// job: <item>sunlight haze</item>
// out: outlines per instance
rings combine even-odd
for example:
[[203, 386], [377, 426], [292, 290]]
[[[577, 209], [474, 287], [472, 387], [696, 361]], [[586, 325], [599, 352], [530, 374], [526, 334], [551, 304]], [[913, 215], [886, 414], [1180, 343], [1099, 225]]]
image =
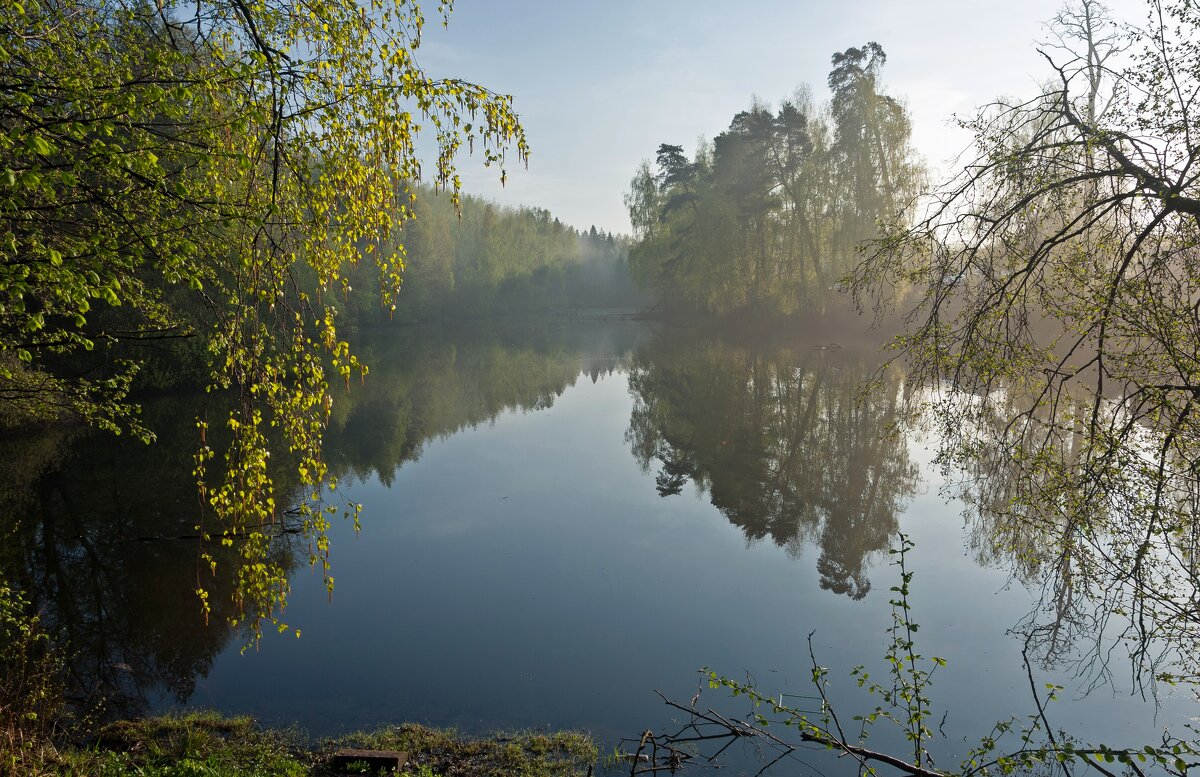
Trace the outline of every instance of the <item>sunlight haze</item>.
[[[431, 23], [419, 55], [429, 75], [467, 78], [512, 95], [533, 147], [528, 170], [510, 164], [508, 183], [502, 190], [493, 171], [464, 164], [465, 190], [508, 204], [545, 207], [568, 224], [625, 233], [630, 230], [622, 196], [639, 161], [652, 158], [659, 143], [682, 144], [691, 153], [698, 137], [713, 138], [755, 97], [773, 104], [806, 83], [820, 102], [827, 100], [826, 78], [831, 54], [876, 40], [889, 56], [883, 75], [887, 90], [907, 103], [913, 118], [913, 144], [936, 172], [967, 145], [969, 136], [951, 124], [954, 114], [966, 115], [996, 96], [1031, 93], [1047, 71], [1035, 49], [1060, 4], [1038, 0], [995, 2], [940, 0], [901, 3], [865, 0], [837, 3], [763, 1], [735, 4], [698, 0], [583, 2], [458, 0], [447, 30]], [[1114, 19], [1143, 22], [1144, 5], [1136, 0], [1111, 2]]]

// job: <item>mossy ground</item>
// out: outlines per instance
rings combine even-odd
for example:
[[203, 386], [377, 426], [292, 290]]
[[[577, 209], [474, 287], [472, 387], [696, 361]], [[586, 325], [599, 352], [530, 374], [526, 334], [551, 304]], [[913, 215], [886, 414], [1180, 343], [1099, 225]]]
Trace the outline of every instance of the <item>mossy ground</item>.
[[479, 739], [466, 739], [451, 731], [430, 728], [413, 724], [407, 724], [368, 734], [356, 734], [326, 744], [327, 751], [342, 747], [405, 751], [410, 753], [408, 771], [421, 777], [431, 774], [447, 777], [464, 777], [468, 775], [514, 775], [522, 777], [565, 777], [569, 775], [586, 774], [598, 758], [597, 748], [587, 735], [576, 732], [559, 732], [553, 733], [525, 732]]
[[449, 731], [408, 724], [310, 744], [293, 732], [264, 729], [247, 717], [228, 718], [209, 713], [190, 713], [116, 723], [103, 728], [90, 745], [54, 748], [44, 747], [8, 758], [0, 766], [0, 774], [41, 775], [95, 775], [99, 777], [322, 777], [338, 774], [328, 766], [333, 752], [341, 747], [408, 751], [411, 757], [403, 773], [409, 777], [460, 777], [468, 775], [515, 775], [521, 777], [564, 777], [588, 774], [597, 761], [597, 749], [588, 735], [571, 732], [546, 733], [525, 732], [474, 739]]

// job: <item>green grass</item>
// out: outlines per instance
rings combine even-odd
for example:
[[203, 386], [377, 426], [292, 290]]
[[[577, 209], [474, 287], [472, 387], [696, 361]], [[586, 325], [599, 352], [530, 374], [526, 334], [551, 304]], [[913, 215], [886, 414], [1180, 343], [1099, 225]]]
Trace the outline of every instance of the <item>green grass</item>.
[[462, 737], [453, 730], [436, 729], [414, 724], [405, 724], [366, 734], [354, 734], [327, 742], [322, 749], [329, 751], [342, 747], [407, 751], [411, 756], [405, 772], [413, 777], [450, 777], [504, 775], [520, 777], [563, 777], [586, 774], [598, 759], [597, 747], [587, 735], [576, 732], [525, 732], [474, 739]]
[[251, 719], [244, 717], [226, 718], [210, 713], [188, 713], [113, 724], [102, 730], [94, 747], [73, 754], [91, 762], [92, 772], [100, 777], [123, 777], [128, 774], [146, 777], [300, 777], [312, 773], [314, 756], [300, 744], [298, 738], [287, 733], [261, 729]]
[[527, 732], [476, 739], [463, 737], [455, 732], [409, 724], [324, 741], [313, 745], [292, 732], [263, 729], [250, 719], [199, 712], [120, 722], [104, 727], [90, 746], [45, 747], [7, 768], [0, 762], [0, 776], [95, 775], [99, 777], [326, 777], [333, 774], [328, 765], [332, 752], [341, 747], [408, 751], [410, 759], [402, 775], [406, 777], [448, 777], [500, 775], [519, 777], [564, 777], [587, 774], [597, 759], [597, 749], [587, 735], [571, 732], [546, 733]]

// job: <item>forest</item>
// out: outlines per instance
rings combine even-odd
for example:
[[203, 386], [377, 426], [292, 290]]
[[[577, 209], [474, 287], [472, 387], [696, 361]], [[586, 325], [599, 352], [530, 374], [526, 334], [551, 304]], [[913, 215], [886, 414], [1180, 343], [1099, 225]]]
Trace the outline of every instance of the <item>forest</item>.
[[[393, 309], [383, 307], [369, 295], [348, 293], [339, 312], [344, 324], [355, 326], [386, 326], [391, 321], [403, 323], [449, 322], [516, 314], [565, 313], [582, 309], [637, 309], [642, 296], [635, 289], [627, 266], [628, 238], [598, 231], [594, 225], [583, 231], [564, 224], [544, 208], [507, 208], [464, 194], [457, 205], [447, 196], [436, 196], [432, 190], [419, 191], [412, 218], [395, 240], [378, 249], [403, 256], [404, 278]], [[347, 275], [348, 286], [369, 289], [379, 284], [374, 269], [362, 263]]]

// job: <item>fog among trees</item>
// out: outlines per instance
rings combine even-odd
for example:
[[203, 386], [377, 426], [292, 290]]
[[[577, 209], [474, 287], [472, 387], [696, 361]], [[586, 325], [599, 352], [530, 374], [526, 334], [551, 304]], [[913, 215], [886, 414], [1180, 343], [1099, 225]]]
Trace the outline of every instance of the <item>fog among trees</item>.
[[626, 200], [636, 239], [629, 259], [637, 281], [656, 294], [659, 305], [707, 313], [776, 316], [823, 311], [838, 299], [841, 278], [858, 264], [863, 243], [879, 236], [881, 226], [907, 224], [923, 180], [923, 168], [910, 145], [910, 120], [902, 101], [882, 90], [881, 81], [886, 55], [876, 42], [834, 54], [828, 84], [832, 97], [828, 103], [818, 104], [807, 86], [775, 107], [758, 102], [732, 118], [729, 128], [688, 156], [681, 145], [660, 144], [653, 165], [645, 162], [632, 179]]

